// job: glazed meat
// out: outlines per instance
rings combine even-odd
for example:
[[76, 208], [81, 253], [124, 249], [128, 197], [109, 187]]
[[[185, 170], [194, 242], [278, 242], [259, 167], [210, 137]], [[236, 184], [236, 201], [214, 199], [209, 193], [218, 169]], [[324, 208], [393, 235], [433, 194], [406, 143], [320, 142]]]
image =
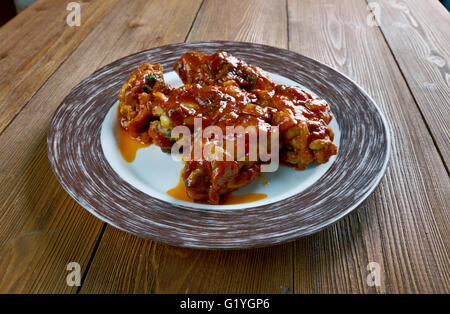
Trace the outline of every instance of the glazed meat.
[[[187, 161], [182, 176], [188, 196], [193, 200], [208, 201], [215, 204], [219, 202], [220, 196], [250, 184], [260, 173], [261, 160], [257, 156], [253, 159], [249, 157], [249, 149], [247, 145], [244, 151], [239, 153], [237, 146], [238, 137], [248, 137], [249, 127], [253, 127], [256, 137], [263, 132], [270, 134], [269, 114], [266, 109], [255, 104], [256, 97], [234, 86], [202, 86], [195, 84], [182, 87], [173, 91], [161, 107], [167, 113], [174, 125], [184, 125], [193, 130], [195, 117], [201, 119], [204, 131], [209, 126], [214, 126], [220, 129], [224, 139], [217, 139], [203, 136], [201, 140], [192, 138], [192, 142], [201, 142], [202, 153], [204, 146], [211, 143], [213, 152], [220, 154], [221, 160], [206, 160], [203, 154], [201, 160], [196, 160], [194, 157]], [[241, 126], [245, 131], [241, 133], [227, 133], [227, 128]], [[231, 153], [227, 150], [222, 151], [221, 147], [229, 148], [228, 143], [233, 146], [232, 156], [227, 161], [227, 155]], [[225, 141], [228, 145], [223, 145]]]
[[[190, 144], [188, 151], [183, 151], [185, 163], [182, 177], [188, 196], [193, 200], [219, 204], [221, 196], [249, 184], [260, 175], [262, 167], [270, 161], [262, 156], [259, 149], [253, 149], [247, 142], [252, 137], [260, 145], [259, 139], [263, 136], [268, 136], [268, 152], [278, 151], [282, 161], [302, 171], [309, 164], [315, 161], [319, 164], [327, 162], [331, 156], [337, 154], [337, 146], [333, 143], [334, 133], [328, 126], [333, 117], [328, 104], [324, 101], [299, 88], [275, 84], [266, 72], [239, 59], [225, 52], [219, 52], [209, 55], [198, 52], [189, 52], [176, 61], [174, 67], [185, 85], [178, 88], [172, 88], [164, 83], [161, 65], [144, 64], [135, 69], [119, 94], [119, 114], [121, 126], [142, 142], [152, 142], [166, 152], [170, 151], [176, 142]], [[222, 134], [218, 138], [216, 133], [198, 137], [195, 131], [200, 120], [203, 132], [214, 126]], [[188, 136], [174, 132], [177, 126], [185, 127], [190, 131]], [[215, 156], [211, 159], [204, 155], [205, 147]], [[230, 127], [241, 128], [241, 132], [228, 132]], [[275, 148], [269, 144], [274, 137], [279, 145]], [[240, 141], [245, 141], [244, 149], [238, 149]], [[272, 127], [278, 127], [279, 132], [276, 137]]]
[[204, 85], [234, 85], [246, 90], [262, 89], [267, 90], [273, 89], [275, 85], [266, 72], [260, 68], [255, 66], [249, 65], [244, 61], [226, 52], [222, 51], [209, 55], [199, 52], [188, 52], [175, 62], [174, 69], [178, 74], [184, 84], [198, 83]]
[[150, 140], [147, 130], [152, 116], [149, 104], [153, 102], [154, 98], [153, 93], [159, 91], [166, 93], [170, 91], [170, 87], [165, 84], [163, 76], [162, 67], [160, 64], [152, 65], [147, 63], [141, 65], [132, 72], [127, 82], [123, 85], [119, 95], [119, 109], [120, 123], [122, 128], [131, 133], [134, 138], [147, 144]]
[[[195, 159], [193, 155], [187, 161], [182, 175], [188, 196], [192, 199], [198, 201], [208, 201], [215, 204], [219, 202], [221, 195], [228, 193], [251, 183], [260, 173], [260, 161], [257, 153], [255, 159], [250, 161], [248, 147], [241, 153], [236, 146], [239, 137], [250, 137], [246, 128], [252, 127], [256, 134], [263, 132], [270, 135], [269, 115], [267, 109], [261, 107], [256, 104], [257, 97], [233, 85], [225, 86], [203, 86], [199, 84], [189, 84], [173, 89], [164, 84], [161, 67], [144, 64], [134, 71], [120, 93], [119, 102], [120, 119], [122, 126], [141, 140], [147, 138], [164, 151], [169, 152], [176, 141], [181, 139], [172, 137], [172, 130], [177, 126], [186, 126], [194, 135], [195, 118], [200, 119], [203, 129], [212, 126], [219, 127], [224, 136], [223, 140], [233, 146], [232, 156], [227, 158], [228, 151], [222, 141], [216, 144], [215, 138], [207, 138], [195, 139], [193, 134], [188, 140], [193, 148], [195, 140], [201, 147], [201, 154], [200, 158]], [[209, 144], [216, 155], [221, 154], [222, 160], [207, 161], [203, 155], [204, 146]], [[243, 133], [226, 134], [229, 126], [240, 126], [244, 129]], [[154, 77], [153, 84], [148, 84], [148, 77]]]
[[[175, 141], [180, 139], [170, 137], [175, 126], [184, 126], [190, 129], [192, 137], [184, 140], [189, 141], [192, 148], [190, 158], [185, 158], [186, 165], [182, 175], [187, 194], [191, 199], [199, 201], [208, 201], [215, 204], [219, 202], [221, 195], [228, 193], [251, 183], [260, 173], [260, 161], [257, 153], [255, 159], [250, 161], [248, 147], [240, 153], [236, 146], [239, 137], [248, 137], [248, 127], [257, 134], [264, 132], [270, 134], [270, 124], [265, 121], [270, 119], [267, 110], [255, 104], [256, 97], [234, 86], [209, 86], [203, 87], [198, 84], [185, 85], [166, 94], [155, 92], [155, 100], [151, 105], [153, 117], [161, 118], [150, 123], [149, 134], [153, 141], [165, 151], [170, 150]], [[200, 120], [204, 131], [209, 125], [220, 129], [223, 138], [219, 140], [213, 137], [194, 138], [195, 119]], [[212, 152], [223, 160], [207, 160], [203, 153], [205, 145], [210, 145]], [[244, 129], [244, 133], [227, 133], [227, 127], [240, 126]], [[200, 145], [200, 158], [194, 156], [195, 144]], [[228, 149], [224, 142], [230, 143], [233, 147], [232, 154]]]
[[322, 99], [313, 97], [308, 93], [297, 87], [291, 87], [283, 85], [277, 85], [272, 81], [267, 73], [258, 67], [252, 66], [226, 52], [219, 52], [209, 55], [198, 52], [188, 52], [175, 62], [174, 68], [184, 83], [199, 83], [203, 85], [235, 85], [252, 93], [258, 97], [257, 104], [266, 110], [271, 115], [270, 124], [279, 126], [282, 143], [281, 157], [283, 161], [294, 166], [300, 170], [304, 170], [306, 165], [315, 161], [319, 164], [327, 162], [331, 156], [337, 154], [337, 146], [332, 143], [334, 136], [333, 131], [327, 126], [333, 117], [328, 104]]
[[187, 162], [183, 170], [182, 177], [186, 190], [188, 196], [192, 199], [198, 201], [207, 201], [213, 204], [218, 204], [220, 200], [220, 196], [248, 185], [260, 175], [260, 163], [254, 162], [250, 163], [234, 161], [203, 161], [191, 161]]
[[271, 115], [270, 123], [279, 127], [280, 134], [281, 160], [296, 167], [299, 171], [305, 169], [305, 166], [315, 161], [319, 164], [327, 162], [331, 156], [337, 154], [337, 146], [333, 143], [334, 135], [332, 129], [328, 127], [328, 123], [332, 120], [332, 114], [328, 105], [323, 99], [315, 98], [307, 92], [297, 87], [290, 87], [282, 85], [277, 85], [273, 91], [258, 90], [253, 92], [258, 98], [257, 103], [268, 108]]

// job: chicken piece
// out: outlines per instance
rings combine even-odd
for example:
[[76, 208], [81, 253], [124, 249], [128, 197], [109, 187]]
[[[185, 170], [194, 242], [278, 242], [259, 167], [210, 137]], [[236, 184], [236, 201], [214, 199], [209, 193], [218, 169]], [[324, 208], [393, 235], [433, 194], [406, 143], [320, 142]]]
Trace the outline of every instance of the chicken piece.
[[[189, 197], [195, 201], [206, 201], [213, 204], [218, 204], [221, 195], [228, 193], [251, 183], [260, 173], [260, 162], [258, 152], [254, 156], [254, 160], [250, 160], [250, 150], [247, 139], [246, 146], [241, 151], [237, 148], [238, 136], [246, 139], [250, 136], [249, 132], [255, 131], [257, 141], [259, 133], [270, 134], [270, 124], [265, 121], [269, 119], [268, 111], [251, 102], [256, 100], [255, 96], [234, 86], [209, 86], [203, 87], [198, 84], [181, 86], [165, 95], [156, 94], [155, 101], [151, 105], [153, 116], [161, 118], [151, 122], [149, 133], [154, 143], [160, 146], [163, 150], [169, 151], [177, 139], [173, 137], [166, 141], [161, 141], [161, 137], [167, 140], [173, 128], [177, 126], [185, 126], [190, 129], [192, 137], [188, 140], [192, 148], [184, 169], [182, 177]], [[194, 125], [201, 121], [203, 131], [210, 126], [217, 127], [223, 137], [220, 139], [204, 136], [200, 139], [194, 138]], [[204, 149], [206, 145], [210, 145], [212, 152], [221, 158], [210, 160], [204, 155]], [[240, 133], [227, 133], [229, 127], [240, 126], [244, 131]], [[230, 154], [225, 143], [230, 143], [233, 147], [233, 155], [227, 158], [227, 154]], [[195, 156], [194, 141], [200, 146], [200, 156]]]
[[175, 62], [174, 69], [178, 74], [184, 84], [189, 84], [198, 83], [202, 85], [234, 85], [248, 91], [258, 89], [269, 90], [273, 89], [275, 85], [267, 73], [260, 68], [255, 66], [249, 65], [244, 61], [226, 52], [222, 51], [209, 55], [199, 52], [188, 52]]
[[328, 104], [322, 99], [313, 97], [308, 93], [297, 87], [290, 87], [283, 85], [276, 85], [262, 69], [250, 65], [226, 52], [219, 52], [209, 55], [198, 52], [188, 52], [175, 62], [174, 68], [184, 83], [200, 83], [206, 85], [235, 85], [252, 93], [258, 97], [256, 104], [265, 109], [271, 114], [270, 124], [279, 126], [282, 140], [282, 160], [290, 164], [295, 165], [297, 169], [303, 170], [306, 165], [315, 161], [319, 164], [327, 162], [331, 156], [337, 154], [337, 146], [332, 143], [334, 135], [332, 130], [327, 126], [333, 117]]
[[203, 161], [191, 161], [187, 162], [183, 170], [182, 177], [188, 196], [195, 201], [207, 201], [213, 204], [218, 204], [221, 196], [235, 190], [248, 185], [256, 179], [260, 174], [260, 163], [256, 162], [222, 161]]
[[150, 142], [147, 131], [152, 115], [149, 105], [152, 101], [154, 92], [158, 91], [167, 92], [171, 89], [164, 82], [161, 64], [153, 65], [147, 63], [141, 65], [135, 70], [131, 74], [127, 82], [123, 85], [119, 95], [119, 116], [121, 127], [130, 132], [133, 137], [143, 142]]
[[299, 170], [305, 169], [305, 166], [315, 161], [319, 164], [327, 162], [331, 156], [337, 154], [337, 146], [333, 143], [334, 135], [332, 129], [328, 127], [328, 123], [332, 120], [332, 114], [328, 104], [322, 99], [313, 97], [308, 93], [297, 87], [289, 87], [282, 85], [277, 85], [273, 91], [269, 92], [261, 90], [253, 92], [258, 98], [257, 103], [268, 108], [271, 115], [271, 125], [275, 125], [279, 126], [281, 143], [281, 160], [289, 164], [293, 165]]

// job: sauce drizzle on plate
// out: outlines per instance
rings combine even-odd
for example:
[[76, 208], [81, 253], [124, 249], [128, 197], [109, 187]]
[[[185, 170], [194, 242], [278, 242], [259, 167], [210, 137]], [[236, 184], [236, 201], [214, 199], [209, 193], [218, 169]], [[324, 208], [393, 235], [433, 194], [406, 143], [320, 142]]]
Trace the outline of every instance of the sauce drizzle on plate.
[[125, 161], [129, 163], [133, 162], [136, 156], [137, 150], [150, 146], [150, 143], [144, 143], [135, 138], [121, 126], [119, 110], [118, 110], [117, 114], [119, 133], [119, 147], [121, 154]]
[[150, 146], [150, 144], [144, 144], [139, 141], [135, 139], [127, 132], [121, 127], [119, 125], [119, 146], [121, 154], [125, 161], [129, 163], [133, 162], [136, 156], [137, 150]]

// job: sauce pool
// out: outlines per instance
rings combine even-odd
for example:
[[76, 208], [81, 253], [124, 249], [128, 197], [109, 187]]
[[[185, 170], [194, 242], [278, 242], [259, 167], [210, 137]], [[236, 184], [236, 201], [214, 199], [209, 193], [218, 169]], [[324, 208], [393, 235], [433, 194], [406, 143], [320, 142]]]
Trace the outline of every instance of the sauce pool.
[[168, 195], [176, 199], [189, 202], [193, 202], [187, 195], [183, 180], [182, 179], [180, 174], [180, 178], [179, 182], [176, 187], [175, 187], [171, 189], [166, 192], [167, 194]]
[[238, 195], [234, 195], [231, 193], [225, 196], [224, 196], [220, 203], [220, 205], [225, 205], [240, 204], [253, 202], [258, 201], [267, 197], [267, 195], [263, 193], [249, 193]]
[[136, 156], [137, 150], [143, 148], [148, 147], [151, 145], [149, 144], [144, 144], [134, 138], [120, 126], [119, 127], [119, 146], [121, 154], [125, 161], [129, 163], [133, 162]]

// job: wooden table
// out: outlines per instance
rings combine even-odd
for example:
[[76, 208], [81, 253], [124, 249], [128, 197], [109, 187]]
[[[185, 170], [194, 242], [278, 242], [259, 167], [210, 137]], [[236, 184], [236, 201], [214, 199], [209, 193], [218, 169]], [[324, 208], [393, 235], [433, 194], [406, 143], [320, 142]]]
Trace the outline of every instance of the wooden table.
[[[437, 0], [390, 1], [386, 0], [363, 0], [252, 0], [248, 1], [216, 0], [171, 0], [157, 1], [101, 0], [81, 2], [81, 25], [69, 27], [66, 23], [68, 1], [40, 0], [31, 6], [0, 29], [0, 292], [31, 293], [449, 293], [449, 259], [450, 65], [450, 15]], [[343, 72], [360, 84], [375, 100], [388, 119], [393, 138], [391, 159], [386, 175], [374, 193], [354, 212], [322, 232], [282, 245], [251, 250], [213, 251], [177, 248], [138, 238], [107, 225], [83, 209], [62, 188], [51, 171], [46, 150], [46, 135], [52, 115], [67, 93], [79, 82], [97, 69], [121, 57], [146, 49], [170, 43], [201, 40], [230, 40], [262, 43], [293, 50], [319, 60]], [[81, 286], [68, 286], [66, 280], [69, 262], [77, 262], [81, 267]], [[371, 261], [380, 265], [380, 286], [367, 285], [368, 265]]]

